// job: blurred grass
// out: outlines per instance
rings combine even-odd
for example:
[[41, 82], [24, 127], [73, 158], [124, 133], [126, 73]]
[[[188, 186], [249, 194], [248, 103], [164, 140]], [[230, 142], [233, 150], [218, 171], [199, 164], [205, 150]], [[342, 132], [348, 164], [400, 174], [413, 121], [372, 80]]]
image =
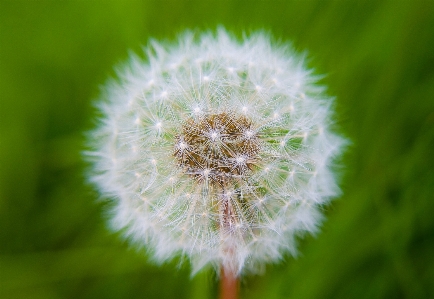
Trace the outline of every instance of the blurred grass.
[[241, 298], [434, 298], [434, 167], [434, 1], [389, 0], [379, 1], [43, 1], [8, 1], [0, 0], [0, 298], [213, 298], [216, 294], [216, 281], [211, 271], [207, 271], [190, 280], [188, 265], [178, 268], [175, 262], [159, 268], [106, 230], [102, 204], [95, 204], [96, 194], [83, 181], [84, 165], [80, 157], [83, 141], [82, 133], [92, 126], [91, 100], [98, 96], [98, 88], [113, 72], [113, 66], [127, 58], [129, 49], [138, 53], [149, 37], [172, 38], [184, 28], [213, 28], [220, 23], [236, 33], [263, 28], [269, 30], [279, 39], [292, 41], [297, 50], [309, 50], [310, 65], [328, 76], [322, 82], [329, 86], [329, 93], [336, 96], [337, 125], [354, 142], [344, 158], [343, 195], [327, 208], [327, 221], [317, 238], [308, 237], [300, 242], [301, 256], [267, 268], [265, 275], [244, 278]]

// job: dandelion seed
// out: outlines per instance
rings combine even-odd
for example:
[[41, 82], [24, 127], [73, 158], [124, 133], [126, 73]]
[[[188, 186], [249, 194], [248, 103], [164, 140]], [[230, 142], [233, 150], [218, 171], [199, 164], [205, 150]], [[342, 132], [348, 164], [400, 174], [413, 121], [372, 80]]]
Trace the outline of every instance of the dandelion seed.
[[156, 260], [163, 262], [180, 254], [189, 257], [195, 272], [207, 265], [235, 274], [259, 272], [265, 263], [279, 261], [286, 252], [296, 253], [293, 236], [315, 232], [321, 220], [320, 208], [339, 192], [332, 171], [328, 166], [341, 149], [344, 140], [330, 131], [330, 99], [325, 96], [309, 70], [302, 68], [300, 58], [286, 47], [271, 45], [269, 38], [263, 33], [254, 34], [239, 43], [221, 28], [216, 35], [206, 33], [198, 37], [188, 32], [180, 36], [178, 45], [165, 46], [154, 43], [155, 51], [149, 48], [149, 63], [133, 57], [124, 72], [119, 74], [121, 80], [107, 84], [101, 106], [102, 117], [99, 127], [91, 133], [93, 172], [91, 178], [103, 195], [111, 198], [113, 203], [113, 227], [123, 231], [135, 242], [145, 245], [154, 255]]

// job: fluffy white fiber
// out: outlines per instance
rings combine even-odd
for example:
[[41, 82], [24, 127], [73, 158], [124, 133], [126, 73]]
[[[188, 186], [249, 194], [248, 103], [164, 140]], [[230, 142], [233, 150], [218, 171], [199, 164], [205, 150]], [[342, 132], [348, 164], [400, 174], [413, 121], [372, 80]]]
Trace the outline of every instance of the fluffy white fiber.
[[121, 230], [137, 244], [145, 246], [157, 260], [163, 262], [177, 255], [190, 258], [194, 272], [209, 264], [217, 268], [224, 267], [238, 274], [260, 271], [265, 263], [276, 262], [286, 251], [296, 255], [295, 236], [316, 232], [321, 219], [320, 208], [339, 192], [329, 163], [340, 151], [344, 140], [329, 130], [332, 100], [323, 94], [323, 88], [315, 84], [317, 79], [304, 65], [301, 56], [293, 53], [289, 47], [273, 45], [265, 33], [257, 33], [238, 41], [220, 28], [215, 35], [209, 32], [198, 36], [190, 32], [182, 34], [175, 43], [167, 45], [154, 42], [146, 49], [147, 60], [132, 57], [128, 66], [118, 72], [119, 78], [106, 84], [99, 107], [102, 116], [98, 126], [90, 135], [91, 150], [88, 155], [92, 162], [93, 171], [90, 178], [104, 197], [110, 198], [113, 203], [111, 223], [115, 229]]

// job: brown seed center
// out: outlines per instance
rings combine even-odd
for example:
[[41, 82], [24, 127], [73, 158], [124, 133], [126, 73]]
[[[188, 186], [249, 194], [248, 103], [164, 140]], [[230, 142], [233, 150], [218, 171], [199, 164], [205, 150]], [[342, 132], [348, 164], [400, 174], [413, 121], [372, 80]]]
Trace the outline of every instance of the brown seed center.
[[221, 183], [231, 178], [239, 178], [244, 176], [251, 171], [258, 160], [258, 155], [260, 148], [260, 141], [251, 121], [247, 117], [225, 112], [225, 113], [205, 115], [196, 119], [188, 119], [183, 125], [180, 134], [176, 136], [174, 155], [177, 158], [178, 164], [185, 172], [201, 180], [205, 180], [210, 179], [211, 182], [217, 182]]

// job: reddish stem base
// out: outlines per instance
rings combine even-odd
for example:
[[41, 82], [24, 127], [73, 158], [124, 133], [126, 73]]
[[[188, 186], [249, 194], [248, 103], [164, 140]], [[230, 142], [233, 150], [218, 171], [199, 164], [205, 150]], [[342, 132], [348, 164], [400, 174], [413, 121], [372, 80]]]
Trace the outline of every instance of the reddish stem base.
[[230, 271], [226, 271], [223, 267], [221, 271], [220, 290], [220, 299], [238, 299], [238, 293], [239, 283], [238, 278], [235, 274]]

